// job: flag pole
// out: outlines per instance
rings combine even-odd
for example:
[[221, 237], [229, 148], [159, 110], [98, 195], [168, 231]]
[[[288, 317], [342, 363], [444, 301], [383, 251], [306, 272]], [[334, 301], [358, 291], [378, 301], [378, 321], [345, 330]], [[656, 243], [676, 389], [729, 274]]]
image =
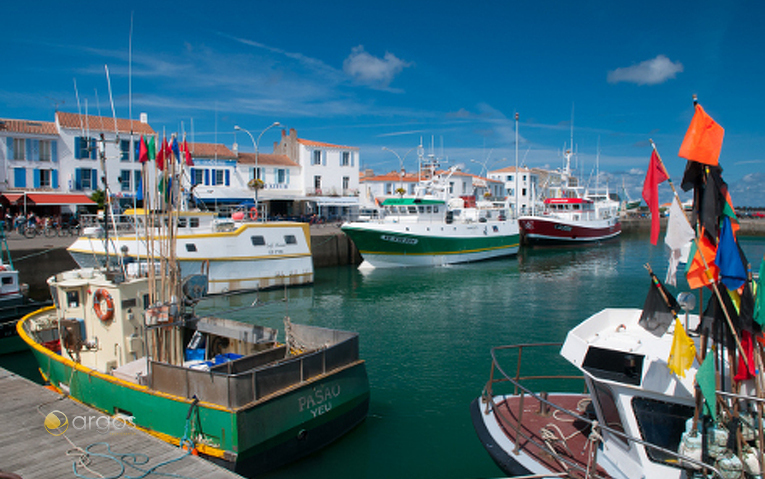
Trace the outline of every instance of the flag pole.
[[[700, 247], [701, 246], [697, 235], [694, 239], [697, 251], [699, 251], [704, 267], [706, 275], [713, 290], [719, 301], [729, 327], [736, 343], [738, 349], [748, 369], [750, 367], [749, 362], [744, 350], [737, 332], [734, 327], [728, 311], [724, 303], [720, 292], [716, 282], [714, 282], [709, 266]], [[653, 140], [649, 139], [660, 165], [668, 180], [676, 200], [682, 205], [675, 187], [660, 155]], [[683, 216], [690, 226], [692, 226], [685, 214]]]

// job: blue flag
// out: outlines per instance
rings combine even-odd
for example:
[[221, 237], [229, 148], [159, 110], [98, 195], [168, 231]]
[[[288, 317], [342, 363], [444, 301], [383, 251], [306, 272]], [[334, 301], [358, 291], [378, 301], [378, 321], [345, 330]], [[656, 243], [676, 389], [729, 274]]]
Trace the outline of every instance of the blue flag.
[[733, 234], [729, 217], [725, 216], [723, 220], [719, 240], [715, 261], [715, 264], [719, 267], [721, 282], [730, 290], [735, 290], [741, 287], [747, 281], [747, 270], [743, 263], [737, 242]]

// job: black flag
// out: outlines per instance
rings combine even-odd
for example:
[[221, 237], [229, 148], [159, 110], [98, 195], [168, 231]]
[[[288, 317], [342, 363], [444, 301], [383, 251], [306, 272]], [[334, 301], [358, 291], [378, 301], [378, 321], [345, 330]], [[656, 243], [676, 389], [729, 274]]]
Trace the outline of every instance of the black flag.
[[673, 295], [672, 295], [651, 271], [651, 283], [649, 291], [645, 301], [642, 313], [638, 324], [653, 334], [660, 337], [665, 334], [676, 315], [680, 311], [680, 307]]

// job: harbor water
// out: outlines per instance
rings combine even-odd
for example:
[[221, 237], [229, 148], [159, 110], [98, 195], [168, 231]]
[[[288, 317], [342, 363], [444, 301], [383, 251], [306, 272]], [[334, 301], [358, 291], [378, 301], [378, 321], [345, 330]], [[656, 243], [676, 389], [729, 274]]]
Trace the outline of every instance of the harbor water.
[[[314, 286], [207, 300], [197, 308], [197, 313], [218, 315], [280, 328], [285, 314], [295, 322], [359, 332], [361, 355], [366, 361], [372, 395], [369, 416], [363, 424], [323, 451], [267, 475], [269, 479], [300, 477], [404, 478], [427, 477], [452, 478], [499, 477], [503, 475], [480, 444], [471, 424], [468, 406], [479, 395], [490, 374], [490, 347], [508, 344], [563, 341], [568, 330], [592, 314], [608, 307], [642, 308], [651, 279], [643, 265], [650, 264], [659, 278], [665, 279], [668, 251], [662, 243], [653, 247], [645, 234], [624, 235], [617, 240], [584, 247], [562, 248], [523, 248], [517, 257], [446, 267], [361, 271], [354, 266], [317, 268]], [[755, 272], [765, 253], [765, 237], [743, 237], [739, 240]], [[675, 294], [688, 289], [680, 273], [677, 287], [668, 287]], [[23, 359], [16, 366], [4, 364], [7, 368], [22, 367]]]

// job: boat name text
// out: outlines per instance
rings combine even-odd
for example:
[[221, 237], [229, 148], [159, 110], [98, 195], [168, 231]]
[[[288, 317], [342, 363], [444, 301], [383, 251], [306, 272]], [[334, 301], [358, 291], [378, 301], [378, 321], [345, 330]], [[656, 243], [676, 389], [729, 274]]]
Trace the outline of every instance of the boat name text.
[[319, 386], [314, 388], [312, 393], [302, 396], [298, 398], [299, 411], [301, 412], [306, 409], [310, 410], [311, 414], [316, 417], [328, 412], [332, 409], [332, 404], [331, 399], [338, 397], [341, 392], [341, 388], [339, 384], [335, 384], [331, 386]]
[[418, 242], [418, 240], [414, 238], [403, 238], [394, 236], [386, 235], [382, 235], [381, 238], [382, 240], [397, 243], [409, 245], [416, 245]]

